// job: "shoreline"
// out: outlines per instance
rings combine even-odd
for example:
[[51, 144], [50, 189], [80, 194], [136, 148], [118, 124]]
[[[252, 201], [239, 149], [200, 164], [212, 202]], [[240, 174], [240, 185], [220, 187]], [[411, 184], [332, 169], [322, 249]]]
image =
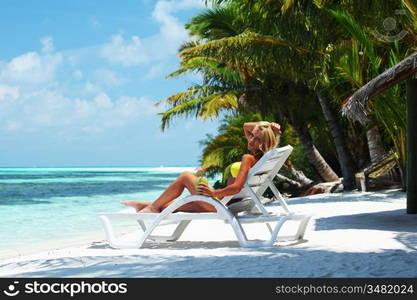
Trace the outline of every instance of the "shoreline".
[[[163, 277], [175, 278], [204, 277], [390, 277], [417, 277], [417, 215], [406, 214], [406, 194], [398, 190], [386, 190], [374, 192], [360, 192], [356, 191], [331, 194], [318, 194], [310, 196], [288, 199], [288, 204], [293, 211], [313, 215], [312, 220], [308, 226], [304, 240], [296, 242], [278, 243], [272, 247], [258, 248], [241, 248], [238, 243], [230, 226], [221, 221], [198, 220], [192, 222], [178, 242], [158, 243], [148, 241], [141, 249], [111, 249], [104, 239], [104, 232], [81, 237], [66, 244], [55, 245], [51, 249], [41, 252], [32, 251], [31, 255], [24, 255], [0, 261], [0, 276], [5, 277]], [[269, 233], [263, 224], [251, 224], [248, 233], [248, 238], [264, 239]], [[272, 212], [279, 212], [280, 206], [276, 203], [271, 203], [265, 206]], [[132, 232], [124, 236], [129, 238], [137, 236]], [[170, 224], [162, 230], [170, 230]]]

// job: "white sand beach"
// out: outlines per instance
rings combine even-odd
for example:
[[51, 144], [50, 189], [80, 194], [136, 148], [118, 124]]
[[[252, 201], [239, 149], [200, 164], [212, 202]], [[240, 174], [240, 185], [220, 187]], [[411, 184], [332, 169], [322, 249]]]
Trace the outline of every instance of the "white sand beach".
[[[303, 241], [295, 243], [279, 243], [272, 247], [252, 249], [240, 248], [230, 226], [220, 221], [193, 221], [178, 242], [172, 243], [146, 243], [142, 249], [119, 250], [110, 248], [104, 239], [104, 230], [100, 235], [92, 236], [90, 242], [83, 245], [62, 246], [52, 245], [49, 250], [34, 254], [17, 256], [0, 261], [0, 277], [222, 277], [397, 277], [417, 277], [417, 215], [406, 214], [406, 194], [398, 190], [387, 190], [375, 192], [349, 192], [330, 194], [321, 194], [305, 197], [288, 199], [289, 207], [294, 211], [313, 215]], [[266, 237], [267, 231], [265, 225], [248, 225], [249, 236]], [[266, 206], [270, 211], [278, 211], [280, 206], [274, 202]]]

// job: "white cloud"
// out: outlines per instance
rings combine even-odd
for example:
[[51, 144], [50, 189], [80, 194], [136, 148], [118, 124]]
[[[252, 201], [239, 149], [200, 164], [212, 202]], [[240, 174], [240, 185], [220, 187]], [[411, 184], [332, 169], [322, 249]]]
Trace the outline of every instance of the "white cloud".
[[165, 65], [161, 64], [155, 64], [151, 66], [147, 73], [144, 77], [144, 79], [148, 79], [146, 80], [157, 78], [158, 76], [160, 77], [164, 77], [166, 74], [165, 69]]
[[17, 99], [19, 96], [19, 91], [18, 87], [16, 87], [5, 85], [0, 84], [0, 101], [6, 99], [6, 98]]
[[176, 42], [176, 43], [181, 42], [187, 39], [187, 33], [183, 26], [178, 19], [173, 16], [174, 12], [195, 8], [203, 8], [203, 1], [199, 0], [183, 0], [181, 1], [158, 1], [152, 14], [153, 19], [160, 24], [160, 33], [166, 40]]
[[57, 69], [62, 62], [62, 55], [58, 53], [56, 54], [50, 54], [40, 55], [36, 52], [29, 52], [14, 58], [9, 62], [0, 68], [0, 80], [4, 82], [27, 83], [37, 84], [52, 81]]
[[41, 38], [42, 50], [43, 53], [49, 53], [54, 51], [53, 38], [49, 36], [44, 36], [46, 37]]
[[[91, 134], [101, 133], [107, 130], [113, 130], [130, 127], [132, 123], [141, 122], [146, 119], [155, 117], [156, 110], [151, 101], [143, 98], [123, 97], [113, 99], [103, 91], [102, 85], [109, 87], [119, 86], [127, 81], [120, 73], [107, 69], [99, 69], [93, 72], [91, 78], [92, 82], [87, 80], [84, 87], [75, 88], [69, 82], [55, 81], [57, 72], [66, 72], [72, 75], [69, 79], [81, 80], [85, 77], [82, 71], [73, 67], [62, 53], [51, 53], [53, 49], [52, 38], [45, 37], [41, 39], [42, 45], [42, 53], [29, 52], [11, 59], [0, 64], [0, 132], [11, 132], [15, 134], [36, 133], [60, 137], [64, 137], [69, 140]], [[135, 47], [139, 45], [138, 40], [134, 39], [130, 42], [124, 42], [117, 38], [112, 41], [126, 47], [119, 52], [126, 54], [126, 59], [132, 59]]]
[[120, 116], [127, 118], [135, 118], [139, 116], [155, 116], [159, 111], [157, 107], [153, 104], [155, 103], [144, 97], [137, 98], [124, 96], [117, 99], [117, 104], [115, 108], [115, 112]]
[[81, 70], [75, 70], [73, 73], [73, 75], [74, 79], [79, 80], [81, 80], [83, 78], [83, 74]]
[[154, 61], [162, 60], [162, 61], [173, 57], [177, 52], [180, 45], [188, 39], [188, 35], [183, 24], [175, 15], [176, 12], [203, 7], [203, 2], [199, 0], [184, 0], [180, 1], [158, 1], [152, 13], [152, 17], [155, 22], [159, 24], [159, 34], [144, 39], [144, 43], [149, 53], [152, 53], [152, 57]]
[[93, 100], [94, 106], [95, 106], [97, 110], [110, 110], [113, 108], [113, 104], [110, 98], [107, 94], [103, 93], [99, 93]]
[[20, 126], [17, 122], [13, 121], [6, 121], [5, 123], [5, 127], [7, 131], [15, 131], [19, 129], [20, 127]]
[[181, 41], [186, 39], [187, 35], [186, 31], [184, 29], [182, 24], [171, 14], [174, 8], [174, 6], [172, 2], [163, 1], [159, 1], [156, 5], [152, 15], [153, 19], [159, 23], [161, 27], [160, 28], [160, 33], [166, 40]]
[[84, 95], [90, 95], [94, 94], [94, 95], [102, 92], [102, 90], [99, 86], [92, 83], [88, 81], [88, 83], [87, 81], [81, 91], [81, 94]]
[[116, 64], [120, 64], [124, 66], [131, 66], [138, 65], [144, 63], [148, 60], [143, 44], [138, 36], [132, 36], [130, 40], [125, 40], [120, 34], [111, 36], [111, 43], [106, 44], [102, 47], [101, 52], [102, 57], [106, 58], [110, 62]]
[[94, 76], [97, 81], [107, 86], [108, 87], [117, 87], [122, 85], [126, 83], [128, 80], [121, 75], [113, 71], [106, 69], [99, 69], [94, 72]]
[[[181, 160], [175, 155], [174, 163], [189, 162], [190, 157], [185, 144], [197, 139], [203, 132], [188, 124], [189, 132], [184, 136], [183, 120], [178, 120], [175, 127], [164, 133], [160, 133], [160, 117], [155, 115], [161, 111], [161, 107], [155, 107], [153, 101], [143, 97], [119, 96], [128, 93], [132, 95], [152, 94], [154, 85], [146, 86], [135, 77], [141, 74], [149, 79], [160, 78], [166, 74], [165, 70], [175, 63], [175, 55], [180, 44], [187, 36], [180, 19], [180, 13], [185, 10], [201, 7], [201, 0], [156, 1], [144, 0], [148, 5], [146, 9], [154, 12], [146, 18], [153, 18], [152, 28], [134, 32], [131, 27], [123, 36], [123, 28], [114, 28], [112, 32], [117, 34], [96, 44], [90, 40], [81, 48], [56, 51], [53, 37], [46, 34], [36, 37], [40, 42], [36, 51], [27, 52], [10, 59], [0, 60], [0, 134], [6, 142], [0, 144], [4, 148], [9, 146], [10, 157], [3, 155], [3, 164], [36, 164], [71, 163], [78, 164], [82, 158], [87, 165], [96, 162], [107, 164], [109, 159], [123, 157], [126, 163], [153, 163], [149, 159], [156, 155], [155, 151], [162, 154], [156, 160], [170, 161], [170, 156], [163, 155], [167, 140], [176, 142], [178, 146], [174, 150], [185, 157]], [[113, 23], [101, 23], [102, 19], [87, 16], [84, 21], [91, 33], [103, 26], [110, 30]], [[136, 84], [127, 85], [122, 89], [110, 89], [136, 80]], [[131, 69], [123, 67], [144, 66], [139, 74], [137, 68]], [[107, 152], [102, 150], [108, 146], [116, 151]], [[76, 153], [81, 149], [87, 153]], [[191, 136], [196, 132], [197, 138]]]
[[175, 18], [175, 13], [189, 9], [202, 8], [204, 3], [200, 0], [182, 0], [180, 1], [158, 1], [155, 5], [152, 15], [152, 19], [159, 25], [159, 30], [158, 34], [144, 38], [136, 35], [131, 36], [130, 39], [125, 39], [121, 34], [113, 35], [110, 42], [102, 46], [100, 51], [101, 55], [111, 63], [126, 66], [135, 66], [147, 63], [152, 63], [156, 61], [161, 61], [172, 58], [176, 53], [181, 43], [187, 40], [188, 36], [184, 26], [176, 16]]
[[102, 91], [91, 97], [86, 98], [68, 97], [56, 90], [41, 89], [20, 95], [19, 101], [0, 101], [0, 133], [2, 130], [18, 132], [34, 132], [55, 133], [59, 132], [67, 137], [73, 137], [82, 138], [87, 133], [97, 133], [118, 129], [128, 128], [133, 124], [138, 124], [147, 120], [154, 119], [157, 109], [150, 100], [144, 98], [126, 97], [126, 96], [113, 99]]

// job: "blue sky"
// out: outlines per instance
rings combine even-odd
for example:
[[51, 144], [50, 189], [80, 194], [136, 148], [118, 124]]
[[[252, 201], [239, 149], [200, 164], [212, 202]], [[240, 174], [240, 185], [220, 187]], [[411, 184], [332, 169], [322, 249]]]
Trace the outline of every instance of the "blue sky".
[[204, 121], [193, 119], [176, 119], [173, 125], [164, 132], [160, 132], [160, 117], [156, 114], [162, 111], [164, 107], [155, 107], [154, 103], [182, 90], [199, 81], [198, 76], [191, 75], [180, 79], [165, 79], [166, 75], [175, 70], [178, 65], [177, 49], [188, 37], [183, 25], [203, 8], [202, 0], [166, 0], [162, 1], [140, 0], [94, 0], [26, 1], [1, 0], [0, 8], [0, 166], [160, 166], [196, 165], [201, 151], [198, 141], [216, 132], [218, 121]]

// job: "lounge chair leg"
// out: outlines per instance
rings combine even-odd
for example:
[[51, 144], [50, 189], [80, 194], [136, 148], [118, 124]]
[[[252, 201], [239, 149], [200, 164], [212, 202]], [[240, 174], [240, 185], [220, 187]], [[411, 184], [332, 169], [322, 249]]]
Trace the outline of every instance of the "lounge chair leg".
[[304, 236], [307, 226], [307, 225], [311, 218], [311, 216], [306, 216], [300, 223], [298, 230], [296, 234], [296, 235], [298, 239], [302, 239]]
[[273, 232], [273, 230], [270, 224], [268, 223], [266, 223], [267, 228], [268, 228], [270, 233], [272, 234]]
[[98, 216], [99, 220], [102, 222], [104, 230], [105, 230], [105, 234], [108, 240], [110, 245], [112, 245], [112, 244], [115, 239], [113, 228], [109, 219], [105, 216]]
[[[267, 226], [271, 233], [271, 237], [269, 240], [261, 241], [254, 241], [248, 240], [241, 224], [235, 225], [231, 222], [230, 223], [233, 228], [241, 246], [244, 247], [249, 247], [253, 248], [258, 247], [267, 247], [272, 246], [275, 242], [292, 241], [299, 240], [303, 238], [306, 230], [307, 225], [311, 217], [309, 216], [296, 216], [288, 215], [279, 220], [276, 224], [273, 230], [270, 224], [266, 223]], [[295, 234], [290, 236], [278, 236], [281, 229], [285, 222], [290, 220], [294, 220], [296, 221], [300, 220], [300, 223]]]
[[282, 226], [290, 217], [291, 216], [285, 216], [280, 219], [275, 226], [274, 230], [271, 233], [271, 237], [269, 240], [261, 241], [253, 241], [248, 239], [240, 223], [235, 218], [229, 223], [231, 224], [240, 245], [243, 247], [249, 248], [268, 247], [273, 245], [277, 239], [277, 237], [278, 233]]
[[144, 232], [145, 230], [146, 232], [146, 226], [144, 222], [145, 221], [139, 220], [137, 220], [137, 221]]
[[137, 248], [137, 244], [135, 243], [123, 243], [119, 241], [116, 237], [114, 233], [113, 227], [108, 217], [103, 215], [101, 215], [97, 218], [99, 218], [103, 225], [105, 232], [107, 238], [109, 243], [110, 247], [118, 249], [123, 248]]
[[191, 221], [192, 220], [184, 220], [186, 221], [181, 221], [180, 223], [175, 230], [170, 241], [174, 241], [178, 240], [184, 231]]
[[290, 236], [281, 236], [277, 238], [277, 241], [280, 242], [292, 241], [299, 240], [303, 239], [306, 229], [308, 223], [311, 218], [311, 216], [301, 216], [303, 217], [298, 217], [297, 220], [300, 219], [301, 219], [300, 223], [295, 234]]
[[[150, 238], [153, 231], [167, 215], [171, 214], [176, 209], [180, 206], [181, 206], [181, 202], [176, 202], [176, 205], [172, 205], [165, 209], [160, 213], [159, 212], [158, 216], [152, 223], [144, 232], [140, 238], [137, 244], [137, 247], [140, 248], [146, 240]], [[180, 227], [182, 228], [180, 229], [186, 229], [184, 228]], [[164, 239], [166, 239], [165, 236]]]
[[[164, 235], [150, 235], [149, 234], [148, 239], [156, 241], [174, 241], [178, 240], [184, 231], [191, 221], [192, 220], [184, 220], [180, 222], [179, 223], [172, 234], [173, 235], [162, 236]], [[137, 220], [144, 232], [147, 230], [146, 224], [141, 220]]]

